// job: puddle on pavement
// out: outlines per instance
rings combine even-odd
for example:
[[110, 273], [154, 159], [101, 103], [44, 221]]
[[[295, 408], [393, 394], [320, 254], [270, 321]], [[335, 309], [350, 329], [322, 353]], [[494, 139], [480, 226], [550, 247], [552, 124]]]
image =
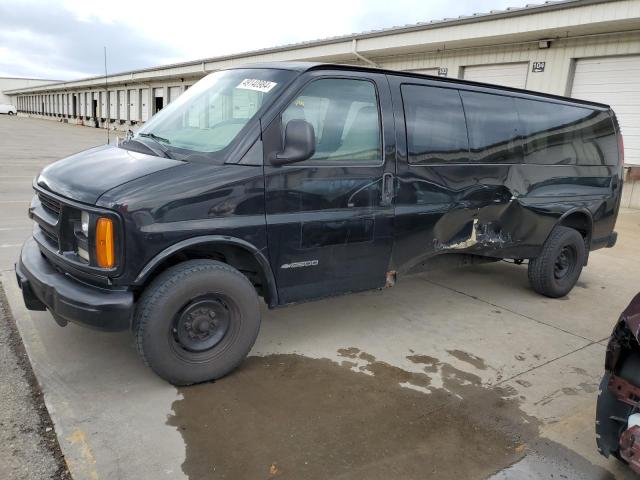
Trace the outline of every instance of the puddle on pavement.
[[[377, 360], [374, 356], [353, 347], [338, 351], [345, 360], [339, 363], [326, 359], [315, 359], [293, 354], [284, 354], [248, 358], [238, 370], [217, 382], [181, 388], [182, 398], [175, 401], [167, 423], [177, 428], [185, 441], [186, 457], [181, 469], [191, 479], [319, 479], [336, 478], [377, 480], [393, 478], [484, 479], [516, 463], [526, 455], [525, 446], [537, 438], [538, 422], [520, 411], [515, 393], [503, 389], [482, 387], [479, 377], [459, 370], [432, 357], [416, 354], [406, 357], [423, 371], [410, 372]], [[430, 374], [437, 371], [442, 376], [443, 388], [432, 387]], [[404, 388], [401, 384], [423, 389]]]

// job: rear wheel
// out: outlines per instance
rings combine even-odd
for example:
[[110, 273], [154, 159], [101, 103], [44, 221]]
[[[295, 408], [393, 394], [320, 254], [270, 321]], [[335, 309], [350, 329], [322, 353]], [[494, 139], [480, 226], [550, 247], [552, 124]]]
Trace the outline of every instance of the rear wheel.
[[220, 378], [234, 369], [248, 354], [256, 339], [260, 324], [259, 302], [255, 290], [247, 278], [237, 270], [223, 263], [209, 260], [192, 260], [177, 265], [160, 274], [144, 292], [138, 304], [134, 328], [138, 350], [147, 365], [161, 377], [175, 385], [187, 385]]
[[528, 275], [529, 281], [534, 290], [543, 295], [553, 298], [562, 297], [569, 293], [574, 286], [578, 279], [585, 261], [586, 251], [584, 239], [579, 232], [571, 228], [561, 226], [557, 226], [553, 230], [543, 246], [541, 254], [536, 258], [530, 261], [528, 267]]
[[8, 114], [9, 115], [11, 116], [15, 114], [14, 113], [13, 111], [9, 111]]

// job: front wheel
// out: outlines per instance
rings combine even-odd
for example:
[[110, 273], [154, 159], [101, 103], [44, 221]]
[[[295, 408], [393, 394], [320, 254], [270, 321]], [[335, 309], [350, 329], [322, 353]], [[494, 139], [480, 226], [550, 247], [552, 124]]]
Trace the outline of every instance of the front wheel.
[[260, 311], [257, 293], [247, 278], [231, 266], [213, 260], [190, 260], [172, 267], [161, 274], [148, 286], [138, 303], [134, 325], [137, 349], [145, 362], [156, 374], [174, 385], [187, 385], [220, 378], [236, 368], [249, 352], [255, 341], [260, 327]]
[[564, 296], [570, 292], [578, 280], [585, 262], [586, 253], [585, 242], [581, 234], [572, 228], [557, 226], [553, 230], [543, 245], [542, 251], [538, 257], [530, 261], [528, 267], [528, 278], [533, 289], [539, 293], [548, 297], [555, 298]]
[[9, 111], [8, 114], [9, 116], [13, 116], [14, 114], [14, 112], [13, 111]]

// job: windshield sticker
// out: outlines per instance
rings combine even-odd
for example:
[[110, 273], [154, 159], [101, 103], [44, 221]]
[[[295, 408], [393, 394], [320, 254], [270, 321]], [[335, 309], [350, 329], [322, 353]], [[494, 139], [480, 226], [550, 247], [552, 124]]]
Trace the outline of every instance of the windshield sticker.
[[266, 93], [273, 89], [278, 83], [265, 80], [253, 79], [244, 79], [236, 88], [240, 89], [244, 89], [257, 91], [261, 92]]

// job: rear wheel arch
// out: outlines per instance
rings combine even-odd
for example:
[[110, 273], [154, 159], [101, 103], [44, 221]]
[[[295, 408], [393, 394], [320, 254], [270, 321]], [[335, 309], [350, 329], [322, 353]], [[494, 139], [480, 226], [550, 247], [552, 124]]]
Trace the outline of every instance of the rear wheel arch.
[[582, 208], [575, 208], [564, 213], [558, 220], [554, 226], [562, 226], [572, 228], [580, 233], [585, 241], [585, 247], [588, 254], [590, 248], [593, 226], [593, 218], [591, 213], [589, 210]]
[[268, 261], [262, 252], [253, 245], [241, 239], [225, 236], [212, 235], [191, 238], [177, 243], [167, 248], [154, 257], [141, 271], [133, 282], [133, 286], [143, 289], [158, 275], [169, 268], [184, 261], [198, 259], [212, 259], [230, 265], [245, 275], [253, 285], [259, 295], [263, 297], [270, 308], [278, 305], [278, 295], [274, 276]]

